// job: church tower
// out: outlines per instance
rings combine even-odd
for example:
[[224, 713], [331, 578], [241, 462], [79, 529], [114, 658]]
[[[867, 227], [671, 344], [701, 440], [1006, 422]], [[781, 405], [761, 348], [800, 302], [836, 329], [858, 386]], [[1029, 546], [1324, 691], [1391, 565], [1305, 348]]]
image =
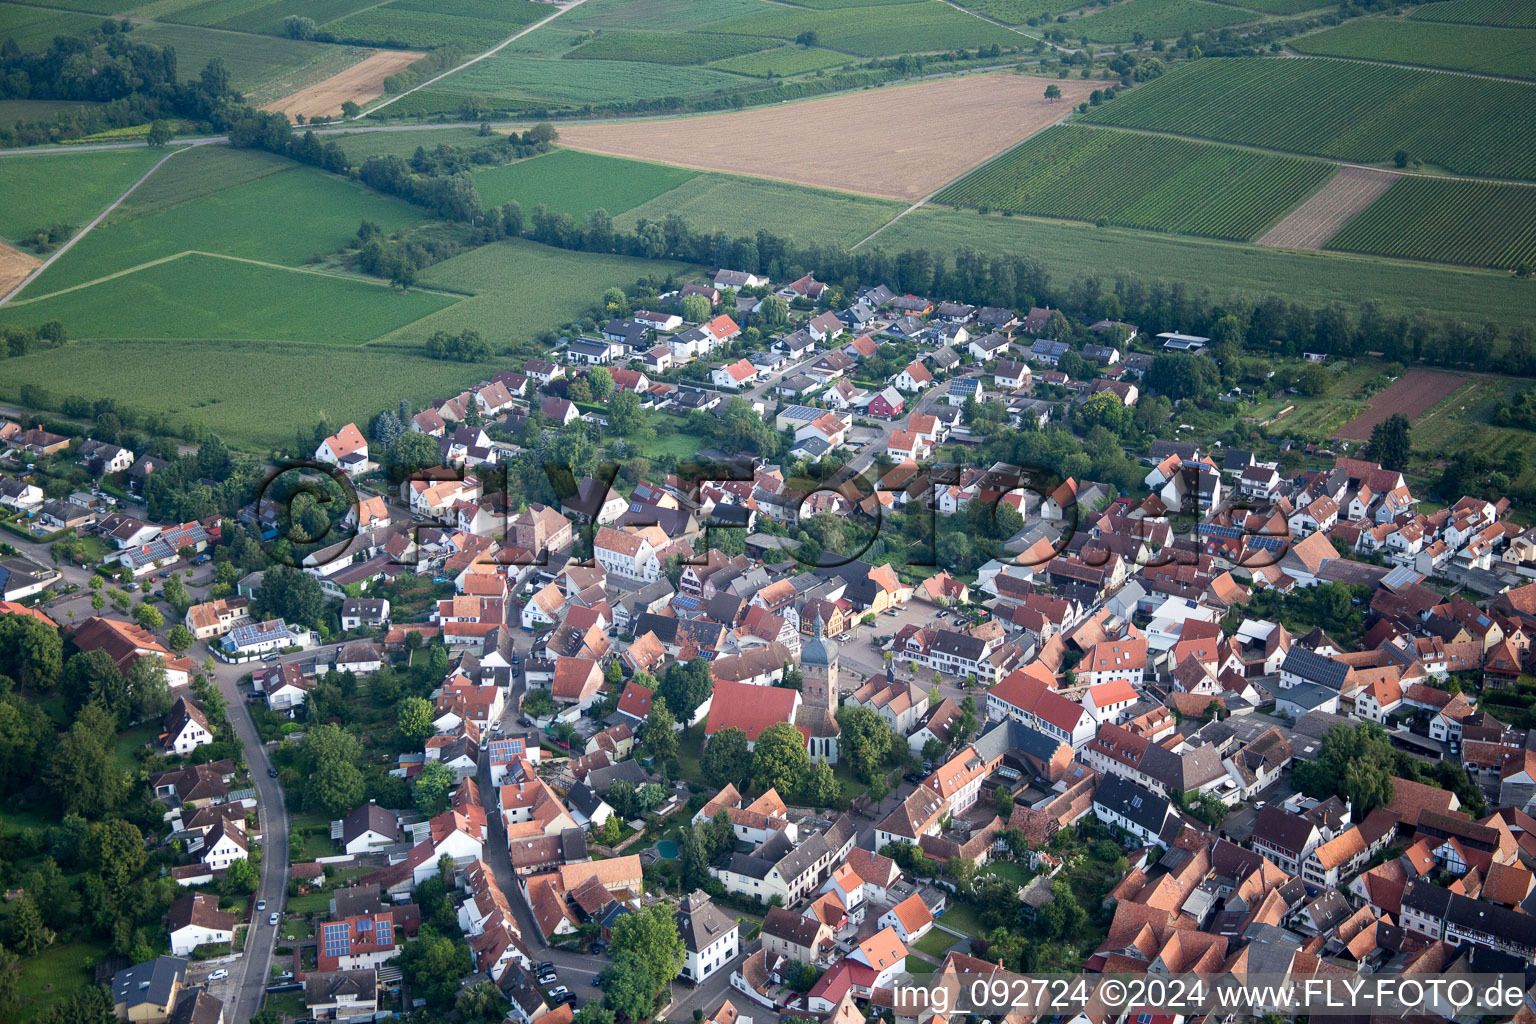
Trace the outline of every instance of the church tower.
[[824, 619], [818, 614], [812, 637], [802, 648], [800, 669], [802, 678], [801, 704], [796, 723], [809, 731], [808, 748], [812, 762], [822, 761], [835, 764], [838, 759], [837, 743], [840, 730], [834, 713], [838, 700], [839, 659], [837, 642], [826, 637]]

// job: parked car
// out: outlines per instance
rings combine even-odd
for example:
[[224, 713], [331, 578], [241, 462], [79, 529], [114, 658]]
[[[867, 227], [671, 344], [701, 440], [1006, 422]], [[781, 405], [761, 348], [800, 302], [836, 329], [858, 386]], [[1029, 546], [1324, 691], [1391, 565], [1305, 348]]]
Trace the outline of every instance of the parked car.
[[578, 1002], [578, 998], [574, 992], [565, 992], [564, 994], [553, 998], [556, 1004], [562, 1004], [573, 1007]]
[[277, 768], [269, 765], [268, 772], [269, 777], [273, 778], [277, 778], [279, 773]]
[[210, 973], [207, 978], [208, 982], [226, 979], [229, 975], [228, 970], [221, 968]]
[[268, 924], [275, 927], [278, 923], [279, 919], [279, 915], [276, 911], [269, 914], [268, 920]]
[[548, 997], [555, 1002], [562, 1002], [566, 996], [571, 995], [570, 991], [563, 985], [561, 985], [549, 990]]
[[266, 900], [258, 900], [255, 909], [257, 912], [261, 912], [265, 911], [266, 907]]

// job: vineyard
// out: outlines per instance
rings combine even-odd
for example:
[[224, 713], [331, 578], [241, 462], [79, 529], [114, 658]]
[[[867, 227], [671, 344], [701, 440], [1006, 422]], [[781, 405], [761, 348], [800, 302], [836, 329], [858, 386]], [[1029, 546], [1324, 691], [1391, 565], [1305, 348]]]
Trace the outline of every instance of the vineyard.
[[513, 0], [489, 6], [478, 0], [393, 0], [380, 6], [370, 8], [326, 25], [326, 29], [342, 39], [382, 43], [397, 43], [416, 48], [429, 48], [446, 45], [455, 45], [475, 49], [487, 48], [515, 33], [517, 29], [549, 15], [552, 11], [548, 6], [525, 0]]
[[567, 59], [623, 60], [675, 65], [697, 65], [760, 51], [774, 44], [755, 37], [700, 33], [619, 32], [603, 32], [590, 41], [564, 54]]
[[1094, 41], [1107, 43], [1130, 42], [1138, 32], [1149, 39], [1162, 39], [1178, 37], [1187, 31], [1198, 32], [1252, 20], [1254, 15], [1235, 7], [1199, 0], [1128, 0], [1108, 8], [1101, 13], [1091, 13], [1080, 19], [1071, 19], [1066, 27], [1070, 35], [1085, 34]]
[[1311, 54], [1384, 61], [1516, 77], [1536, 78], [1536, 30], [1408, 21], [1400, 19], [1365, 18], [1351, 21], [1329, 30], [1292, 41], [1292, 49]]
[[1536, 150], [1529, 145], [1529, 125], [1516, 113], [1536, 105], [1536, 86], [1392, 66], [1314, 58], [1283, 59], [1237, 58], [1190, 62], [1085, 115], [1088, 121], [1176, 133], [1365, 163], [1387, 163], [1401, 150], [1413, 159], [1459, 173], [1536, 180]]
[[921, 2], [882, 6], [875, 10], [853, 8], [834, 10], [814, 10], [765, 5], [759, 12], [710, 24], [710, 32], [793, 40], [803, 32], [816, 32], [822, 46], [866, 56], [881, 56], [935, 51], [995, 44], [1014, 48], [1029, 41], [1018, 34], [988, 23], [936, 0], [919, 0]]
[[755, 77], [788, 76], [842, 65], [854, 61], [849, 55], [815, 47], [781, 46], [770, 50], [762, 50], [713, 62], [710, 66], [717, 69]]
[[1449, 0], [1421, 6], [1415, 10], [1412, 16], [1415, 20], [1507, 27], [1536, 28], [1536, 8], [1526, 0]]
[[1251, 239], [1320, 186], [1334, 170], [1328, 163], [1310, 159], [1262, 155], [1217, 145], [1143, 134], [1061, 125], [1049, 129], [955, 183], [935, 197], [941, 203], [1237, 240]]
[[1330, 249], [1470, 265], [1514, 268], [1521, 264], [1536, 265], [1536, 187], [1413, 176], [1403, 177], [1344, 227], [1325, 246]]

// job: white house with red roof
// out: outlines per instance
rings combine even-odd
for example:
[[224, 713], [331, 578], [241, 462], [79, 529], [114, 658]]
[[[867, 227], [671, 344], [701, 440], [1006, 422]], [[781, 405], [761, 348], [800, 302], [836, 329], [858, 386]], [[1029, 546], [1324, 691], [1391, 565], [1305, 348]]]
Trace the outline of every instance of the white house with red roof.
[[743, 358], [731, 364], [714, 369], [711, 375], [711, 380], [714, 386], [736, 390], [755, 380], [758, 372], [752, 363]]
[[1139, 699], [1139, 695], [1128, 679], [1115, 679], [1089, 687], [1082, 697], [1082, 707], [1098, 724], [1109, 723], [1119, 724], [1126, 718], [1128, 711]]
[[892, 382], [898, 390], [908, 392], [916, 392], [930, 386], [934, 383], [933, 375], [924, 364], [919, 361], [915, 361], [897, 374]]
[[377, 467], [369, 461], [368, 443], [354, 423], [348, 423], [334, 434], [324, 439], [314, 452], [316, 461], [334, 465], [350, 475], [357, 475]]
[[914, 893], [891, 908], [878, 919], [877, 926], [883, 929], [892, 929], [903, 944], [910, 946], [931, 930], [934, 925], [934, 917], [919, 893]]
[[733, 728], [742, 730], [746, 734], [748, 748], [752, 749], [761, 733], [774, 724], [795, 721], [800, 705], [801, 691], [784, 688], [760, 686], [749, 683], [721, 680], [715, 683], [705, 728], [706, 740], [722, 729]]

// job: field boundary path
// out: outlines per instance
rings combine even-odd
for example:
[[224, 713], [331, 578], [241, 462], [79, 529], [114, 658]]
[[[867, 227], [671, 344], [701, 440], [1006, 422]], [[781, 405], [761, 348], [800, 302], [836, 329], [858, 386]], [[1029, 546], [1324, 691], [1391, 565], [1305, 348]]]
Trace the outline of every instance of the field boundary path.
[[[382, 279], [361, 275], [345, 274], [305, 267], [293, 267], [278, 263], [224, 253], [189, 249], [115, 271], [97, 278], [19, 301], [16, 305], [26, 305], [88, 288], [147, 269], [191, 256], [199, 256], [248, 264], [269, 269], [360, 283], [376, 287], [393, 288], [391, 283]], [[460, 299], [465, 294], [413, 284], [413, 289], [419, 292]]]
[[173, 149], [158, 161], [82, 229], [37, 266], [18, 284], [0, 297], [0, 307], [7, 303], [98, 225], [161, 166], [168, 160], [194, 145], [208, 144], [200, 141]]
[[494, 55], [518, 39], [549, 23], [556, 18], [581, 4], [585, 0], [572, 0], [572, 2], [559, 7], [549, 16], [525, 27], [496, 45], [449, 70], [441, 73], [358, 114], [350, 120], [358, 120], [386, 107], [398, 100]]
[[1257, 246], [1318, 251], [1353, 217], [1364, 210], [1401, 177], [1393, 172], [1346, 165], [1311, 195], [1285, 215], [1256, 241]]

